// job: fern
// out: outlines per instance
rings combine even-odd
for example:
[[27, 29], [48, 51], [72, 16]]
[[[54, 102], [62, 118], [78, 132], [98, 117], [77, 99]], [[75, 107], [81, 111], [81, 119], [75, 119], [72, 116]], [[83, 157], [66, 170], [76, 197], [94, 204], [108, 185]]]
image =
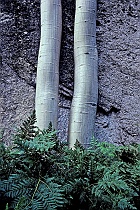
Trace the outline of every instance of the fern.
[[90, 149], [85, 150], [77, 140], [74, 150], [68, 148], [68, 146], [58, 141], [56, 133], [52, 128], [51, 122], [48, 129], [42, 131], [35, 127], [35, 111], [23, 124], [14, 139], [14, 143], [11, 147], [7, 148], [0, 142], [0, 201], [4, 202], [1, 206], [2, 210], [22, 210], [20, 209], [28, 210], [32, 209], [36, 210], [50, 210], [54, 209], [61, 210], [73, 209], [84, 210], [130, 210], [135, 209], [139, 210], [140, 202], [140, 145], [117, 146], [103, 142], [99, 142], [93, 138]]
[[[64, 192], [64, 189], [54, 181], [54, 178], [48, 178], [44, 177], [43, 179], [39, 178], [39, 180], [35, 179], [31, 179], [27, 178], [27, 177], [23, 179], [23, 176], [14, 174], [10, 176], [8, 180], [1, 182], [1, 184], [5, 190], [5, 196], [10, 197], [14, 200], [10, 204], [11, 209], [12, 208], [18, 209], [21, 206], [23, 209], [23, 205], [25, 209], [55, 209], [58, 207], [62, 207], [66, 200], [65, 200], [63, 192]], [[36, 207], [36, 208], [33, 207], [37, 206]]]
[[25, 196], [22, 196], [19, 200], [14, 210], [23, 210], [25, 203], [26, 199]]
[[32, 114], [31, 113], [31, 117], [30, 115], [27, 120], [25, 120], [15, 136], [15, 140], [13, 141], [18, 142], [19, 142], [20, 138], [22, 140], [30, 140], [34, 138], [38, 133], [38, 129], [35, 125], [36, 120], [35, 109]]

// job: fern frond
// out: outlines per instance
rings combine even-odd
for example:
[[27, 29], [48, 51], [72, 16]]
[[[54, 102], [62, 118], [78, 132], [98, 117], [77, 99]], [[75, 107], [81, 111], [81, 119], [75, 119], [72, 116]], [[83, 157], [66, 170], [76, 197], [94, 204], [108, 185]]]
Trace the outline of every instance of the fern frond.
[[37, 127], [35, 126], [36, 118], [35, 109], [32, 114], [30, 114], [32, 115], [28, 117], [28, 119], [23, 122], [22, 126], [20, 126], [20, 130], [19, 128], [17, 135], [16, 133], [15, 138], [14, 142], [17, 143], [18, 143], [20, 139], [25, 140], [30, 140], [34, 138], [38, 133], [39, 132]]

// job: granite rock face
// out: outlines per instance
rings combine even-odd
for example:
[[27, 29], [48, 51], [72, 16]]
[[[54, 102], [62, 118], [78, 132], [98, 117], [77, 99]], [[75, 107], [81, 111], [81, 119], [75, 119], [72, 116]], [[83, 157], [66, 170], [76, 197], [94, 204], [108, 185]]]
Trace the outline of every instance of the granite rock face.
[[139, 18], [140, 6], [140, 2], [136, 0], [130, 1], [121, 0], [117, 1], [113, 0], [109, 1], [105, 1], [99, 0], [98, 3], [97, 34], [97, 38], [99, 57], [99, 102], [96, 125], [96, 135], [99, 139], [107, 141], [119, 143], [140, 142], [140, 71], [140, 25]]
[[[140, 29], [139, 24], [140, 2], [137, 0], [130, 1], [124, 0], [98, 0], [97, 27], [97, 44], [99, 56], [99, 97], [95, 133], [95, 137], [102, 141], [107, 141], [119, 144], [134, 142], [140, 142], [140, 67]], [[4, 139], [8, 145], [11, 140], [11, 135], [17, 126], [31, 113], [34, 108], [35, 92], [36, 83], [35, 83], [40, 34], [40, 0], [3, 0], [1, 6], [0, 24], [1, 30], [0, 67], [0, 110], [1, 114], [0, 119], [0, 126], [2, 130]], [[73, 44], [74, 22], [75, 5], [74, 0], [62, 0], [63, 16], [63, 28], [61, 52], [60, 65], [59, 108], [59, 136], [63, 141], [67, 141], [69, 114], [73, 91], [74, 60], [73, 55]]]
[[0, 19], [1, 35], [1, 56], [2, 60], [1, 65], [1, 77], [0, 75], [1, 94], [0, 98], [1, 102], [1, 119], [0, 123], [3, 134], [3, 137], [7, 144], [9, 144], [11, 140], [11, 135], [15, 130], [18, 125], [32, 112], [34, 106], [35, 88], [35, 82], [37, 59], [39, 45], [40, 29], [39, 5], [40, 5], [38, 1], [32, 1], [2, 0], [1, 3], [1, 15]]

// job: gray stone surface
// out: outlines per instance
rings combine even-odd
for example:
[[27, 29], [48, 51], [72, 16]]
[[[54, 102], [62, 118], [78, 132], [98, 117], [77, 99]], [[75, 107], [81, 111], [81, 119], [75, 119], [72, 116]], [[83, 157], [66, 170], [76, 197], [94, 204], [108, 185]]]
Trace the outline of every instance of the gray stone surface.
[[130, 1], [117, 1], [113, 0], [109, 1], [105, 1], [99, 0], [98, 3], [97, 34], [97, 38], [99, 57], [99, 100], [97, 117], [96, 126], [96, 137], [101, 140], [106, 141], [121, 143], [134, 142], [140, 142], [140, 72], [140, 21], [139, 17], [140, 11], [140, 2], [136, 0]]
[[38, 50], [39, 45], [40, 27], [39, 2], [37, 1], [23, 1], [14, 0], [14, 1], [7, 0], [3, 0], [1, 3], [0, 26], [1, 30], [1, 55], [2, 61], [0, 71], [0, 93], [1, 107], [0, 126], [2, 130], [4, 140], [8, 145], [11, 141], [11, 136], [15, 131], [16, 127], [21, 124], [22, 121], [31, 113], [34, 108], [35, 88], [35, 81], [37, 60]]
[[[140, 22], [139, 18], [140, 10], [140, 2], [137, 0], [130, 1], [124, 0], [98, 0], [97, 29], [97, 42], [99, 57], [99, 96], [95, 134], [95, 137], [102, 141], [107, 141], [121, 144], [133, 142], [140, 142], [140, 66]], [[40, 0], [11, 0], [2, 0], [0, 19], [1, 36], [0, 61], [1, 66], [0, 71], [0, 122], [0, 126], [3, 131], [4, 139], [8, 145], [11, 140], [11, 135], [19, 124], [31, 113], [34, 108], [35, 92], [35, 82], [40, 33]], [[59, 118], [59, 136], [63, 141], [67, 141], [69, 114], [73, 91], [73, 80], [74, 68], [73, 47], [74, 17], [75, 7], [74, 0], [62, 0], [63, 12], [63, 29], [61, 55], [60, 63]]]

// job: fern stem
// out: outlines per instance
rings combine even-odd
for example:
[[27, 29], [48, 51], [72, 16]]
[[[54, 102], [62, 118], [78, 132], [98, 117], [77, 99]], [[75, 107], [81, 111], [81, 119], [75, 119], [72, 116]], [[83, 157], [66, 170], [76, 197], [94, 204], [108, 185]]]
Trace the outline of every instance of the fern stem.
[[27, 206], [26, 205], [25, 210], [31, 203], [32, 202], [36, 192], [37, 192], [38, 187], [40, 183], [41, 180], [40, 177], [38, 181], [35, 189], [31, 199]]
[[39, 179], [34, 192], [32, 196], [31, 201], [32, 201], [38, 188], [40, 181], [41, 181], [40, 178]]
[[48, 189], [52, 192], [51, 188], [46, 184], [48, 183], [43, 182], [45, 181], [40, 180], [43, 184], [47, 186]]

